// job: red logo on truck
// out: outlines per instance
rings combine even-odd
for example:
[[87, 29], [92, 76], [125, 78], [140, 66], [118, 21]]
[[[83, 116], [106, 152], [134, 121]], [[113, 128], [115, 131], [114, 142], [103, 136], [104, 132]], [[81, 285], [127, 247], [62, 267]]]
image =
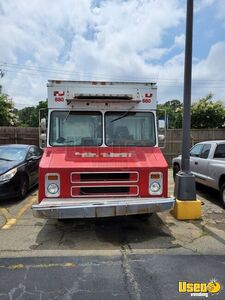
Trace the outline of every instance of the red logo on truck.
[[54, 91], [54, 96], [57, 97], [55, 96], [59, 97], [57, 96], [61, 97], [64, 96], [65, 92], [63, 91]]
[[62, 97], [66, 94], [65, 93], [64, 91], [54, 91], [55, 102], [64, 102], [64, 97]]
[[55, 102], [64, 102], [64, 98], [62, 97], [55, 97]]
[[146, 93], [144, 96], [143, 100], [142, 98], [142, 103], [151, 103], [151, 100], [153, 99], [151, 99], [153, 95], [152, 93]]

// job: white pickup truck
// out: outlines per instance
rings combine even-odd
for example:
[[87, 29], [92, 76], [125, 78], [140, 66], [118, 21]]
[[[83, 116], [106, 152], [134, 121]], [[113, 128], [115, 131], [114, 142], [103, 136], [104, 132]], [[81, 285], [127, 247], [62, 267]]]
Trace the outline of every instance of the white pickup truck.
[[[216, 140], [214, 141], [207, 141], [199, 143], [193, 146], [190, 151], [190, 170], [195, 176], [196, 183], [197, 182], [220, 191], [220, 198], [225, 209], [225, 140]], [[172, 160], [173, 174], [174, 178], [181, 168], [181, 155]]]

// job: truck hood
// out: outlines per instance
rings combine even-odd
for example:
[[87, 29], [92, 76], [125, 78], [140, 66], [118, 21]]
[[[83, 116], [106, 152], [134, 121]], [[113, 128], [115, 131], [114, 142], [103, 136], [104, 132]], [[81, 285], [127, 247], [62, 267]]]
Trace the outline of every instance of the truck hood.
[[156, 167], [159, 168], [167, 168], [167, 163], [162, 154], [161, 150], [157, 147], [150, 148], [146, 147], [101, 147], [97, 148], [93, 147], [61, 147], [59, 148], [49, 147], [45, 149], [45, 150], [40, 163], [40, 167], [43, 168], [57, 169], [60, 168], [74, 168], [83, 170], [100, 169], [124, 169], [147, 168], [145, 167], [152, 168]]

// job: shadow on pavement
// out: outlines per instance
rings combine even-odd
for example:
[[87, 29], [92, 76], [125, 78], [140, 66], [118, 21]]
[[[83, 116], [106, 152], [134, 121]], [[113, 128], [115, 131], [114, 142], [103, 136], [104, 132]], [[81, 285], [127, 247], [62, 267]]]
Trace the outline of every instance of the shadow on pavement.
[[106, 250], [115, 249], [120, 249], [122, 246], [126, 246], [131, 249], [133, 248], [140, 249], [156, 249], [176, 247], [173, 243], [174, 239], [171, 235], [170, 231], [156, 214], [154, 214], [147, 218], [140, 218], [140, 216], [119, 217], [111, 218], [103, 218], [96, 220], [91, 219], [56, 221], [58, 220], [49, 220], [44, 224], [37, 222], [36, 227], [41, 225], [41, 229], [36, 239], [36, 244], [31, 246], [31, 249], [62, 249], [87, 250], [102, 249]]
[[198, 183], [196, 183], [196, 189], [197, 195], [203, 198], [204, 198], [203, 201], [204, 203], [204, 199], [205, 199], [216, 205], [217, 205], [222, 208], [223, 207], [221, 202], [220, 199], [220, 195], [219, 191], [215, 190], [211, 188]]

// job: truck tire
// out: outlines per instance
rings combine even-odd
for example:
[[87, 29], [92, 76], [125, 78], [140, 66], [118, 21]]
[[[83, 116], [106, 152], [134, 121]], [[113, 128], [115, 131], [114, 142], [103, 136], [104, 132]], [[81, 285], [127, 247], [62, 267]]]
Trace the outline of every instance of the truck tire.
[[177, 174], [180, 170], [180, 166], [177, 164], [176, 163], [173, 167], [173, 178], [175, 182], [176, 173]]
[[225, 210], [225, 183], [221, 186], [220, 191], [220, 199]]

